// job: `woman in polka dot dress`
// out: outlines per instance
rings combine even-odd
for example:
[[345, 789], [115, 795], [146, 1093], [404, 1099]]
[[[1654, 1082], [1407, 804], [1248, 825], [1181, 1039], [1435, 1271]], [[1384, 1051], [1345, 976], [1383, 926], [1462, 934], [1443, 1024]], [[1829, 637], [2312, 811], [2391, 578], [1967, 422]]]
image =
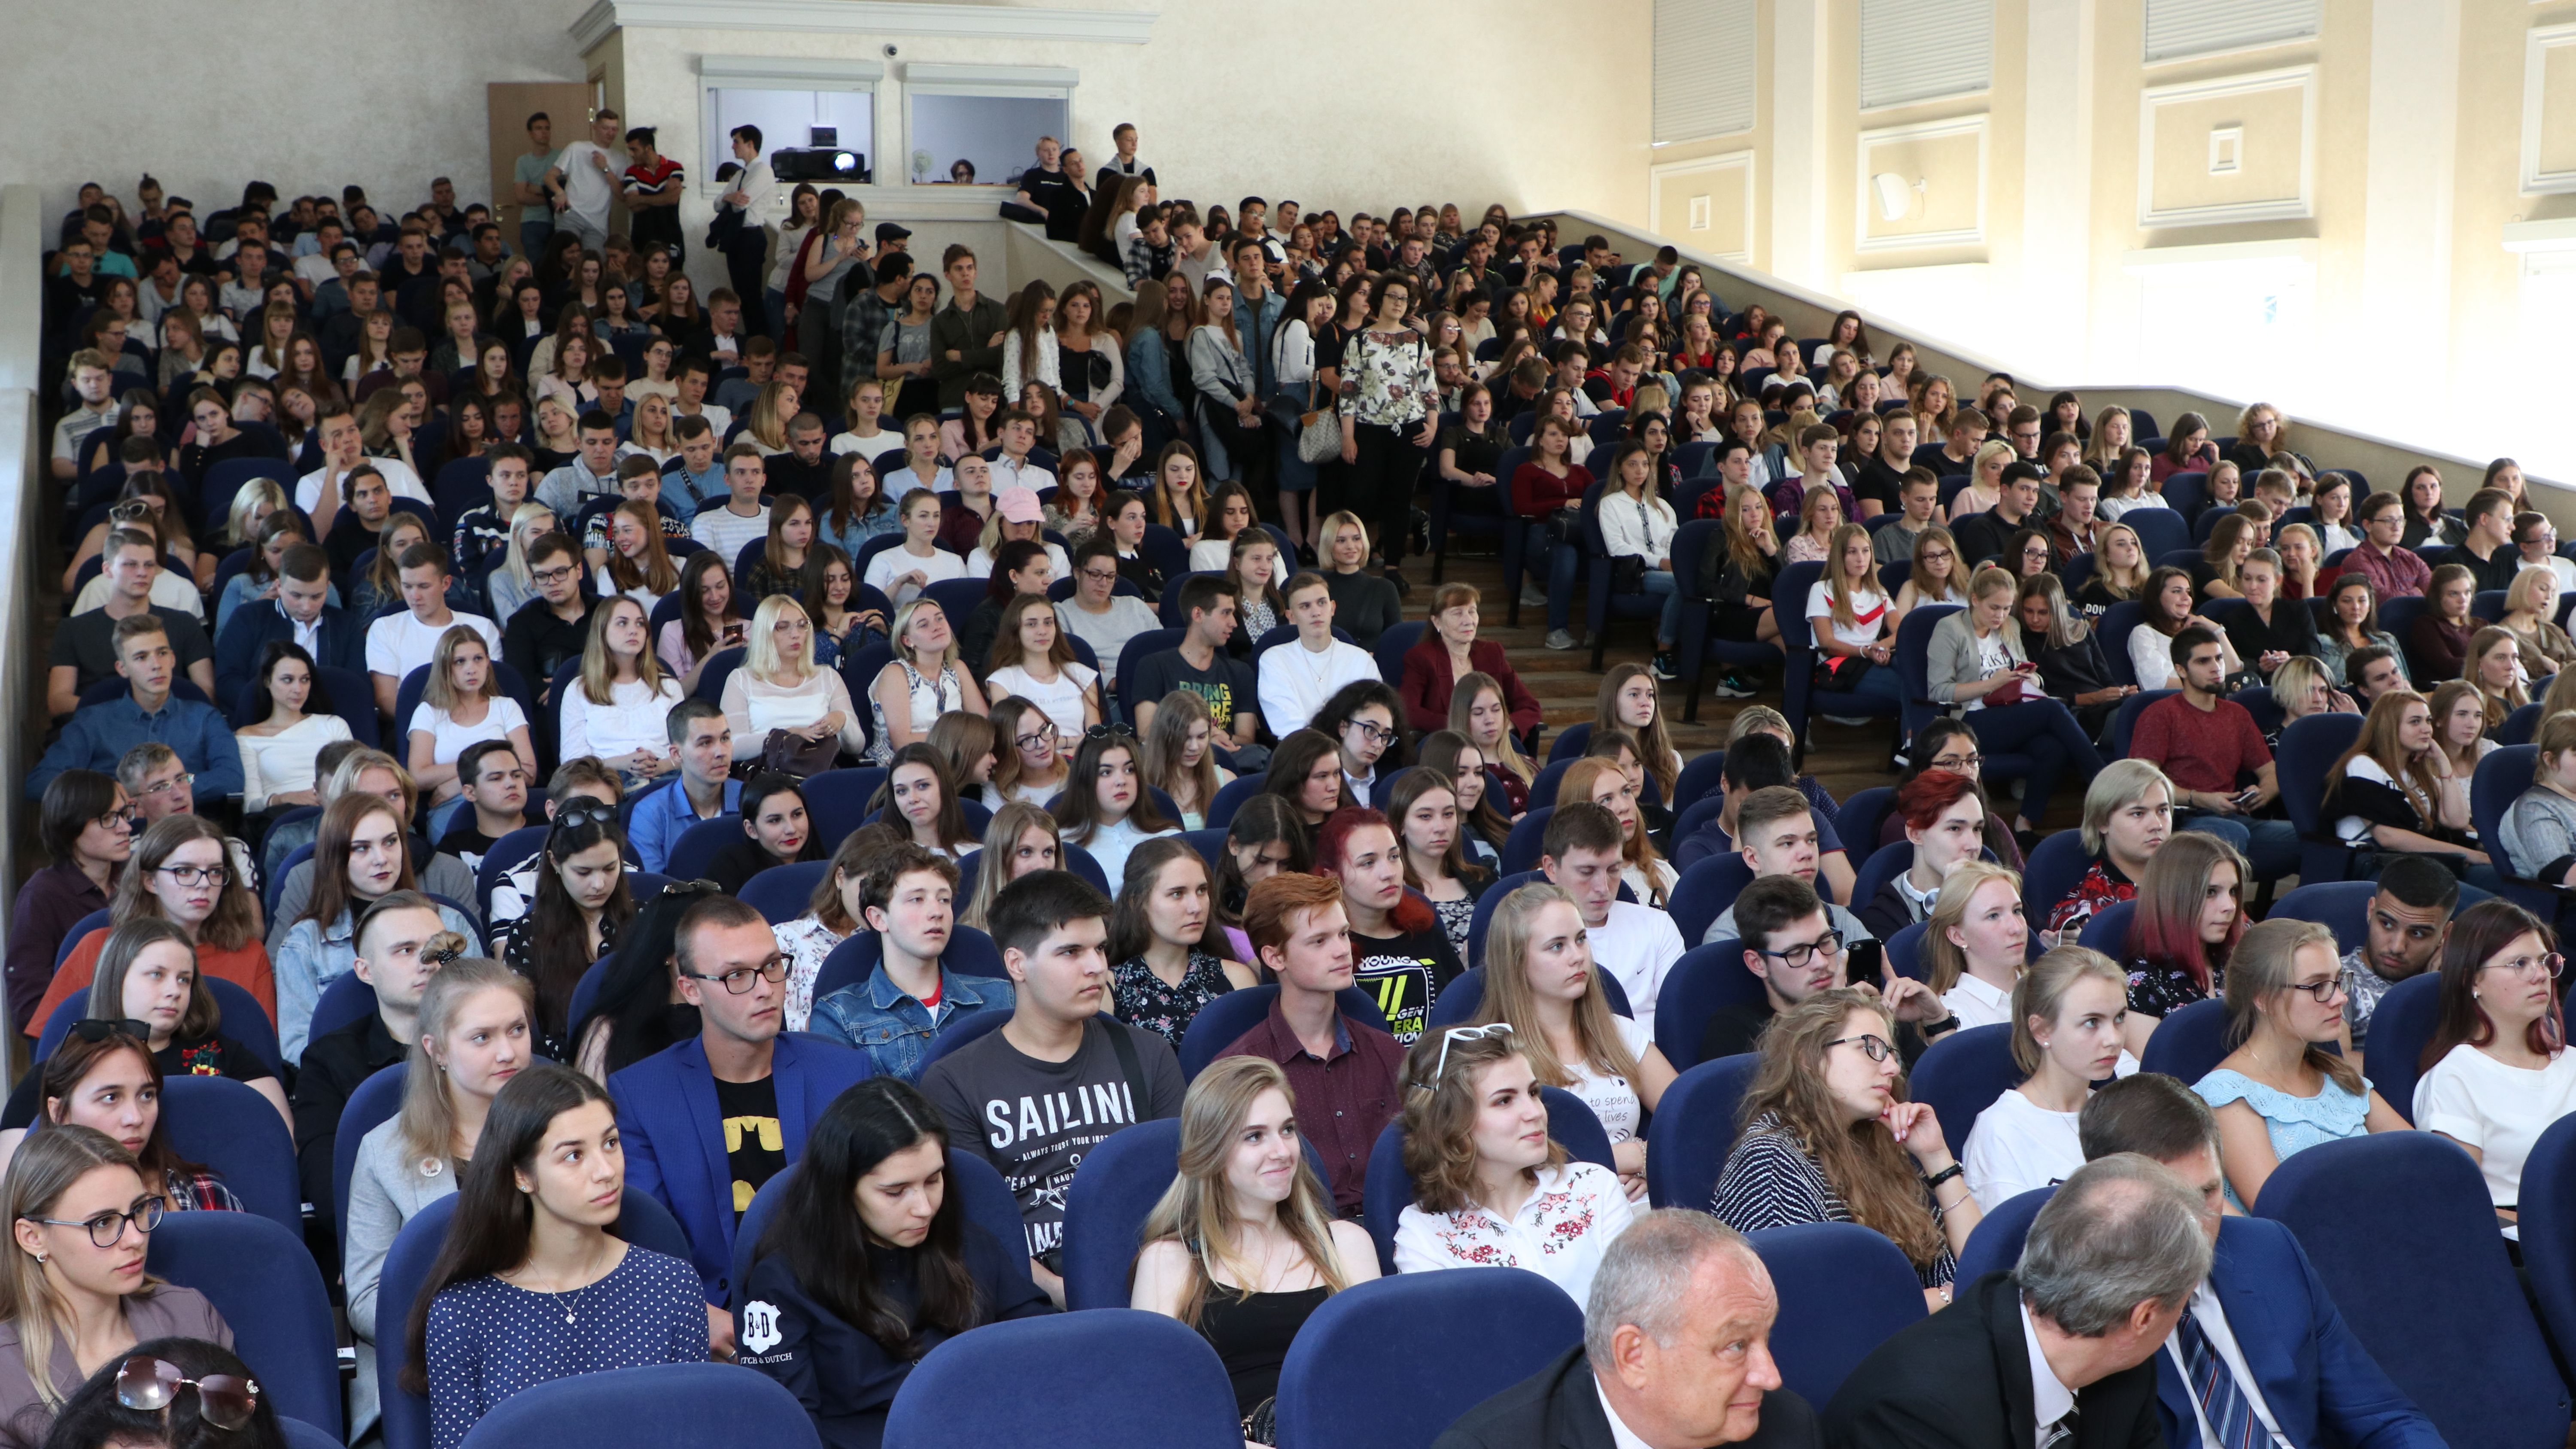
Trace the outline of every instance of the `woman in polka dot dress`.
[[433, 1449], [454, 1449], [484, 1414], [519, 1391], [560, 1377], [620, 1368], [705, 1360], [709, 1356], [711, 1314], [690, 1263], [623, 1242], [606, 1231], [619, 1215], [626, 1169], [613, 1110], [603, 1088], [569, 1068], [539, 1062], [499, 1091], [462, 1180], [449, 1233], [411, 1315], [412, 1360], [403, 1371], [405, 1387], [430, 1397]]

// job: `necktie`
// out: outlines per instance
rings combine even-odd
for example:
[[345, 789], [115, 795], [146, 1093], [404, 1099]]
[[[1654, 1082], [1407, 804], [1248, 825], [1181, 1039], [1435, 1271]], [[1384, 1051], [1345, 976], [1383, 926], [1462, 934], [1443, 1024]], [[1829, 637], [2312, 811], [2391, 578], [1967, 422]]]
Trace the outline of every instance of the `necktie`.
[[2069, 1449], [2077, 1431], [2080, 1407], [2070, 1407], [2065, 1414], [2048, 1426], [2042, 1437], [2040, 1449]]
[[2252, 1403], [2194, 1315], [2187, 1311], [2177, 1328], [2188, 1384], [2209, 1424], [2212, 1437], [2219, 1449], [2266, 1449], [2269, 1437], [2253, 1411]]

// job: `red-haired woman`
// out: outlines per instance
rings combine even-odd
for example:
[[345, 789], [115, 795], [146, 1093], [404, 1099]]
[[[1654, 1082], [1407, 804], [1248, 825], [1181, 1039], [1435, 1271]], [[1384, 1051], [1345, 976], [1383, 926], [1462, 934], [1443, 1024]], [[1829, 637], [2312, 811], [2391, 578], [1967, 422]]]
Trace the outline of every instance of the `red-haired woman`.
[[1462, 973], [1462, 966], [1428, 901], [1404, 888], [1404, 857], [1395, 829], [1383, 813], [1364, 807], [1344, 807], [1327, 818], [1318, 830], [1314, 872], [1342, 881], [1357, 984], [1380, 1004], [1398, 1041], [1408, 1046], [1423, 1033], [1436, 996]]

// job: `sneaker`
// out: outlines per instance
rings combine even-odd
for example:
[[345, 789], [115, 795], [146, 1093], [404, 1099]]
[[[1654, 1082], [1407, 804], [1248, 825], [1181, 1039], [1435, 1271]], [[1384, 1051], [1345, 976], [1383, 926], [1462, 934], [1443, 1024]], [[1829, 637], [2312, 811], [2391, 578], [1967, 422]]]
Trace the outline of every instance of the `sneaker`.
[[1559, 651], [1571, 651], [1581, 648], [1581, 641], [1568, 630], [1555, 629], [1550, 631], [1545, 640], [1545, 647], [1550, 650]]
[[1524, 582], [1519, 601], [1523, 607], [1544, 608], [1550, 601], [1542, 589], [1533, 583]]
[[1649, 670], [1652, 676], [1659, 681], [1672, 682], [1680, 678], [1672, 649], [1657, 650], [1650, 661]]
[[1863, 717], [1848, 717], [1824, 716], [1826, 722], [1847, 727], [1864, 727], [1877, 722], [1873, 720]]
[[1713, 694], [1721, 698], [1745, 699], [1754, 697], [1757, 691], [1739, 675], [1729, 672], [1719, 676], [1709, 685]]

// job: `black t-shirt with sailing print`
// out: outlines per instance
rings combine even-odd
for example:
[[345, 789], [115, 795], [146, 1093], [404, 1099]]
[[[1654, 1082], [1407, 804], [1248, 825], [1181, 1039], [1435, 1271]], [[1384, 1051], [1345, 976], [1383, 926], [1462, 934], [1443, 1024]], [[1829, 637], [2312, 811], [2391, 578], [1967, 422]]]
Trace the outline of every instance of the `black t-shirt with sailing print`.
[[1351, 939], [1355, 961], [1355, 985], [1372, 998], [1383, 1012], [1397, 1041], [1408, 1047], [1421, 1036], [1438, 995], [1463, 972], [1462, 964], [1444, 933], [1435, 926], [1431, 930], [1388, 937], [1364, 936], [1354, 930]]

